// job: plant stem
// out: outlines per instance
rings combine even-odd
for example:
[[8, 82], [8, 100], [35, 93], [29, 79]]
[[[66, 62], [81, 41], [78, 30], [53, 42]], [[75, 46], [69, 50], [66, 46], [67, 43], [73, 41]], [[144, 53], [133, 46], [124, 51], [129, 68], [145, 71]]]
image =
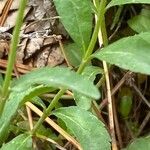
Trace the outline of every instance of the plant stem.
[[95, 44], [97, 40], [98, 34], [102, 21], [103, 21], [105, 12], [106, 0], [101, 0], [100, 7], [98, 11], [98, 19], [94, 30], [93, 35], [88, 48], [86, 53], [84, 59], [87, 59], [92, 53], [95, 46]]
[[103, 42], [104, 47], [108, 45], [108, 38], [106, 29], [105, 20], [106, 19], [104, 19], [101, 25], [101, 30]]
[[45, 111], [42, 116], [34, 127], [32, 131], [32, 134], [36, 134], [35, 133], [39, 127], [43, 122], [46, 118], [48, 116], [49, 116], [52, 110], [56, 105], [59, 100], [66, 90], [67, 89], [61, 89], [56, 95], [48, 107]]
[[121, 13], [123, 9], [123, 6], [119, 6], [118, 10], [117, 11], [113, 20], [113, 22], [110, 28], [112, 31], [117, 23], [118, 21], [119, 23], [119, 20]]
[[[112, 141], [112, 150], [118, 150], [116, 138], [115, 132], [114, 117], [113, 104], [111, 94], [111, 89], [110, 85], [109, 72], [107, 64], [104, 60], [103, 62], [104, 71], [105, 75], [106, 83], [107, 90], [108, 104], [109, 124], [110, 129], [110, 133]], [[101, 27], [100, 29], [102, 29], [98, 32], [102, 33], [102, 40], [101, 42], [100, 39], [101, 39], [99, 36], [99, 41], [100, 45], [101, 43], [102, 42], [104, 46], [107, 46], [108, 44], [108, 40], [106, 28], [105, 19], [105, 17], [101, 25]], [[99, 34], [100, 35], [101, 37], [101, 34]]]
[[[88, 61], [90, 60], [90, 56], [92, 53], [95, 46], [98, 35], [98, 32], [104, 17], [105, 12], [106, 0], [101, 0], [99, 9], [98, 14], [98, 22], [97, 22], [95, 27], [94, 30], [89, 46], [83, 59], [77, 71], [77, 73], [81, 74]], [[32, 134], [34, 134], [37, 130], [39, 127], [43, 122], [48, 115], [50, 115], [50, 114], [52, 110], [55, 106], [63, 94], [65, 93], [66, 89], [61, 89], [56, 95], [45, 112], [34, 127], [32, 131]]]
[[99, 30], [104, 17], [105, 11], [106, 11], [105, 8], [106, 4], [106, 0], [101, 0], [100, 5], [98, 12], [98, 19], [95, 27], [94, 30], [90, 43], [85, 55], [79, 68], [77, 72], [80, 73], [82, 72], [88, 61], [89, 56], [91, 55], [95, 46], [97, 39]]
[[10, 47], [10, 51], [8, 59], [8, 63], [7, 67], [6, 74], [3, 86], [1, 99], [0, 104], [0, 116], [2, 113], [3, 109], [6, 102], [6, 100], [10, 84], [11, 78], [12, 73], [14, 64], [15, 62], [17, 46], [19, 42], [19, 37], [20, 31], [23, 21], [24, 15], [24, 11], [26, 7], [27, 0], [21, 0], [20, 3], [20, 5], [17, 18], [15, 27], [13, 33], [12, 41]]

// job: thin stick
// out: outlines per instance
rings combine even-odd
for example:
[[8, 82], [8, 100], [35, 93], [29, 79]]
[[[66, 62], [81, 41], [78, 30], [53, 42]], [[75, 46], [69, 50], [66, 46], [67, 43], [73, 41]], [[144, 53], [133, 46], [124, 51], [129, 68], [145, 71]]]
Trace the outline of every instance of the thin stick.
[[[20, 69], [28, 71], [28, 72], [34, 69], [36, 69], [27, 65], [24, 65], [19, 63], [15, 63], [16, 67]], [[0, 59], [0, 67], [2, 67], [6, 68], [7, 66], [8, 61], [3, 59]]]
[[[92, 101], [92, 107], [96, 114], [99, 120], [100, 120], [105, 124], [106, 124], [104, 119], [103, 118], [99, 109], [96, 102], [94, 101]], [[107, 127], [107, 129], [108, 129], [108, 128]]]
[[39, 22], [51, 20], [57, 19], [61, 19], [60, 18], [59, 16], [55, 16], [55, 17], [44, 18], [42, 19], [33, 21], [33, 22], [26, 26], [24, 30], [25, 30], [35, 24]]
[[[128, 77], [133, 73], [131, 72], [130, 71], [126, 73], [123, 77], [112, 90], [111, 92], [111, 96], [113, 96], [124, 83]], [[100, 109], [102, 110], [106, 105], [108, 103], [108, 99], [106, 98], [104, 99], [103, 99], [100, 105]]]
[[27, 105], [26, 108], [28, 116], [29, 123], [30, 129], [31, 131], [33, 129], [33, 125], [32, 114], [30, 109]]
[[[26, 105], [26, 109], [28, 117], [29, 125], [31, 131], [33, 128], [33, 122], [31, 109], [27, 106]], [[37, 149], [36, 141], [35, 140], [33, 136], [32, 139], [32, 143], [33, 149]]]
[[[18, 73], [23, 74], [29, 73], [29, 72], [34, 69], [36, 68], [31, 68], [25, 65], [18, 64], [16, 65]], [[7, 61], [2, 59], [0, 59], [0, 67], [5, 68], [7, 68]], [[16, 76], [16, 73], [12, 73], [12, 75]], [[2, 73], [6, 73], [5, 69], [3, 72], [2, 70]]]
[[[41, 97], [45, 99], [48, 99], [53, 98], [57, 95], [55, 94], [52, 93], [48, 94], [43, 94]], [[73, 98], [73, 96], [69, 95], [62, 95], [61, 99], [68, 100], [72, 100]]]
[[13, 0], [7, 0], [7, 1], [3, 10], [3, 11], [0, 21], [0, 26], [3, 26], [7, 18], [7, 16], [9, 12], [11, 6], [13, 2]]
[[[121, 137], [120, 126], [119, 127], [118, 116], [117, 116], [116, 103], [115, 103], [115, 100], [113, 99], [113, 112], [114, 112], [114, 122], [115, 122], [116, 134], [117, 134], [118, 142], [121, 149], [123, 148], [122, 136]], [[113, 97], [114, 98], [114, 97]]]
[[[29, 124], [30, 130], [34, 129], [33, 128], [33, 123], [32, 114], [30, 109], [27, 105], [26, 108]], [[17, 78], [17, 80], [20, 76], [20, 75], [16, 66], [14, 64], [14, 71]], [[36, 143], [34, 139], [35, 138], [32, 138], [33, 140], [32, 144], [33, 142], [33, 147], [34, 149], [37, 148]], [[9, 53], [8, 54], [9, 56]]]
[[[108, 106], [109, 120], [110, 132], [112, 140], [112, 150], [117, 150], [118, 148], [117, 149], [117, 144], [115, 135], [114, 122], [113, 110], [112, 105], [112, 100], [110, 86], [109, 74], [107, 64], [104, 60], [103, 62], [104, 72], [106, 80], [107, 93], [108, 101]], [[105, 28], [101, 28], [99, 31], [98, 35], [98, 39], [100, 47], [101, 47], [102, 44], [104, 44], [104, 47], [107, 42], [108, 44], [107, 39], [107, 38], [105, 30], [106, 29], [105, 26], [105, 20], [103, 20], [102, 25]], [[95, 14], [95, 17], [96, 23], [98, 19], [96, 15]], [[96, 4], [95, 0], [93, 0], [95, 7], [96, 5]], [[103, 35], [102, 34], [102, 29], [104, 30]]]
[[134, 89], [145, 103], [145, 105], [146, 103], [149, 108], [150, 108], [150, 104], [147, 99], [146, 99], [138, 88], [133, 82], [132, 85], [132, 86]]
[[46, 137], [46, 136], [36, 134], [38, 135], [35, 136], [41, 139], [45, 140], [55, 145], [55, 147], [56, 147], [61, 150], [68, 150], [66, 149], [58, 144], [58, 143], [51, 139]]
[[[82, 150], [82, 149], [79, 143], [71, 136], [59, 126], [52, 120], [48, 117], [44, 120], [52, 127], [64, 137], [76, 147], [80, 150]], [[44, 113], [31, 103], [30, 102], [26, 102], [26, 106], [27, 106], [38, 115], [41, 117], [43, 114]]]
[[59, 41], [59, 45], [62, 53], [66, 62], [68, 67], [72, 68], [72, 67], [68, 60], [65, 52], [64, 47], [62, 43], [61, 39], [57, 40]]
[[125, 124], [127, 128], [132, 139], [136, 138], [135, 137], [132, 130], [131, 129], [130, 125], [127, 119], [125, 119]]
[[112, 104], [113, 106], [112, 101], [110, 86], [110, 83], [108, 69], [107, 65], [105, 61], [103, 61], [103, 65], [106, 79], [107, 94], [108, 100], [108, 107], [109, 121], [110, 131], [112, 132], [110, 132], [112, 140], [112, 150], [116, 150], [118, 149], [117, 146], [116, 138], [115, 134], [114, 119], [113, 109]]
[[144, 119], [140, 127], [139, 128], [138, 132], [136, 136], [139, 136], [147, 123], [149, 121], [150, 117], [150, 110]]

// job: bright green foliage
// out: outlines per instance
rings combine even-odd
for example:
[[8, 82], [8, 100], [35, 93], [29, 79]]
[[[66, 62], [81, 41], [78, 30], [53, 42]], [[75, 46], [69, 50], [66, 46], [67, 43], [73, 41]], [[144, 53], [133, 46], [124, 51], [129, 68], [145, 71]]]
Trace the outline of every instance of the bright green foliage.
[[110, 138], [108, 133], [104, 126], [104, 124], [99, 120], [91, 113], [80, 108], [76, 106], [71, 106], [73, 107], [60, 108], [54, 111], [53, 114], [62, 119], [65, 123], [68, 129], [77, 139], [80, 143], [83, 149], [84, 150], [109, 150], [111, 149], [110, 142]]
[[0, 147], [0, 150], [32, 150], [32, 139], [31, 135], [25, 134], [21, 134], [9, 142], [3, 145], [1, 149]]
[[150, 136], [145, 137], [136, 139], [125, 149], [123, 150], [149, 150], [150, 148]]
[[[42, 126], [41, 125], [42, 123], [54, 107], [56, 109], [51, 113], [60, 119], [60, 124], [65, 123], [66, 130], [67, 130], [76, 137], [84, 150], [111, 150], [110, 138], [108, 133], [102, 122], [95, 116], [91, 113], [87, 111], [91, 105], [91, 101], [100, 98], [100, 93], [93, 83], [95, 79], [96, 75], [104, 73], [100, 68], [92, 66], [85, 67], [90, 64], [91, 53], [93, 52], [97, 38], [98, 33], [100, 26], [102, 31], [105, 31], [104, 21], [101, 25], [101, 21], [105, 20], [104, 16], [105, 10], [113, 6], [118, 5], [144, 3], [150, 4], [150, 0], [113, 0], [106, 6], [106, 0], [102, 1], [96, 0], [96, 7], [92, 5], [91, 1], [87, 0], [53, 0], [59, 16], [65, 28], [74, 42], [66, 46], [64, 51], [69, 62], [74, 67], [79, 67], [78, 72], [80, 75], [66, 68], [51, 68], [47, 67], [38, 69], [23, 76], [20, 79], [13, 81], [11, 87], [9, 83], [11, 79], [12, 70], [14, 65], [15, 53], [9, 55], [8, 71], [6, 74], [6, 81], [2, 95], [4, 99], [7, 95], [9, 93], [7, 101], [1, 105], [4, 110], [0, 118], [0, 146], [5, 142], [11, 129], [10, 125], [18, 110], [26, 102], [30, 100], [31, 101], [45, 110], [47, 106], [38, 97], [39, 95], [47, 92], [51, 92], [56, 89], [61, 89], [52, 101], [44, 115], [40, 119], [33, 130], [32, 134], [35, 133], [51, 137], [56, 135]], [[122, 39], [102, 49], [93, 55], [95, 57], [99, 59], [118, 66], [125, 69], [146, 74], [150, 74], [150, 28], [149, 30], [150, 22], [150, 10], [143, 9], [141, 13], [128, 21], [130, 27], [140, 34]], [[31, 135], [21, 134], [2, 146], [1, 150], [28, 150], [32, 149], [32, 140]], [[121, 101], [119, 110], [123, 118], [128, 118], [132, 105], [132, 95], [128, 93], [126, 94], [121, 94]], [[77, 106], [57, 108], [59, 98], [63, 95], [66, 89], [73, 91], [75, 100]], [[141, 150], [150, 149], [150, 137], [138, 139], [128, 146], [126, 150]], [[14, 40], [12, 50], [16, 52], [17, 44], [21, 23], [19, 18], [16, 25], [18, 27], [13, 37]], [[16, 122], [18, 126], [18, 131], [23, 130], [29, 130], [28, 121], [20, 122]], [[98, 20], [95, 28], [92, 28], [93, 22], [92, 7], [98, 15]], [[102, 38], [104, 39], [104, 43], [106, 43], [106, 35], [102, 33]], [[121, 5], [120, 9], [117, 22], [119, 22], [120, 15], [122, 10]], [[93, 35], [91, 39], [92, 29], [94, 29]], [[21, 8], [23, 18], [23, 8]], [[25, 2], [23, 6], [25, 9]], [[17, 127], [13, 126], [15, 130]]]
[[141, 15], [138, 15], [134, 17], [128, 21], [129, 26], [135, 31], [139, 33], [142, 32], [146, 32], [150, 31], [150, 10], [146, 9], [143, 9], [140, 14]]
[[3, 80], [2, 74], [0, 74], [0, 96], [2, 94], [2, 90]]
[[67, 68], [56, 67], [54, 68], [46, 67], [44, 68], [38, 69], [27, 74], [23, 76], [15, 82], [14, 83], [13, 85], [17, 85], [12, 87], [12, 91], [16, 91], [20, 92], [32, 87], [39, 85], [43, 85], [48, 86], [60, 88], [68, 88], [72, 90], [77, 91], [88, 96], [93, 98], [98, 99], [100, 96], [98, 89], [94, 86], [92, 82], [89, 81], [82, 76], [72, 71]]
[[49, 88], [41, 86], [37, 86], [39, 87], [29, 88], [28, 89], [21, 92], [14, 91], [12, 92], [11, 93], [6, 103], [1, 117], [0, 118], [0, 145], [4, 142], [7, 137], [8, 133], [9, 133], [9, 129], [11, 122], [15, 115], [19, 107], [21, 107], [26, 101], [31, 100], [29, 99], [39, 94], [41, 94], [49, 91]]
[[99, 67], [95, 66], [88, 66], [86, 67], [85, 68], [82, 73], [83, 76], [87, 78], [91, 81], [94, 82], [94, 81], [96, 77], [96, 75], [105, 73], [102, 71], [104, 70]]
[[119, 107], [119, 111], [121, 115], [123, 118], [127, 118], [128, 117], [132, 107], [132, 97], [128, 96], [127, 97], [126, 95], [122, 97], [120, 101], [121, 101]]
[[[39, 126], [39, 127], [36, 133], [36, 134], [48, 137], [49, 138], [54, 138], [55, 137], [56, 139], [56, 136], [54, 132], [51, 132], [53, 131], [49, 128], [47, 128], [43, 125]], [[23, 120], [25, 121], [21, 121], [17, 122], [17, 126], [18, 130], [23, 131], [25, 132], [30, 130], [30, 126], [28, 120]], [[35, 121], [33, 121], [33, 125], [34, 125], [38, 122]]]
[[123, 87], [119, 93], [119, 111], [122, 117], [125, 119], [128, 117], [132, 107], [132, 97], [133, 99], [132, 93], [130, 88], [124, 87]]
[[[74, 96], [77, 107], [78, 105], [81, 109], [82, 108], [86, 110], [89, 110], [91, 106], [91, 103], [93, 99], [86, 96], [77, 92], [74, 92]], [[83, 76], [89, 80], [92, 80], [90, 81], [94, 82], [96, 75], [101, 74], [103, 73], [102, 69], [98, 67], [94, 66], [87, 66], [84, 70], [82, 74]]]
[[79, 66], [82, 60], [83, 55], [83, 51], [81, 51], [82, 47], [79, 47], [76, 43], [73, 43], [65, 45], [64, 50], [68, 61], [72, 66], [77, 67]]
[[79, 47], [82, 47], [82, 50], [85, 51], [89, 43], [92, 31], [92, 15], [91, 4], [89, 0], [54, 0], [55, 5], [58, 13], [65, 28], [68, 32], [71, 37], [78, 46], [79, 44]]
[[145, 4], [147, 4], [145, 3], [150, 4], [150, 0], [112, 0], [107, 6], [107, 8], [109, 8], [113, 6], [119, 5], [130, 4], [137, 4], [138, 3]]
[[38, 97], [34, 97], [34, 99], [33, 97], [31, 101], [34, 105], [35, 104], [40, 107], [44, 109], [46, 109], [46, 107], [45, 103], [42, 101], [43, 100]]
[[137, 72], [145, 74], [150, 74], [150, 32], [146, 32], [137, 35], [125, 38], [122, 39], [104, 48], [93, 55], [95, 57], [101, 60], [105, 60], [107, 62], [111, 64], [114, 64], [122, 68], [130, 70], [134, 72]]
[[83, 109], [88, 110], [91, 108], [91, 103], [93, 99], [90, 98], [76, 92], [74, 92], [74, 96], [75, 102], [77, 106]]
[[[70, 71], [69, 69], [56, 67], [57, 68], [47, 68], [49, 67], [45, 68], [38, 69], [23, 76], [14, 82], [13, 85], [11, 93], [7, 101], [2, 115], [0, 119], [0, 144], [4, 141], [7, 136], [10, 123], [16, 113], [18, 108], [24, 104], [27, 100], [31, 100], [34, 97], [52, 90], [53, 89], [49, 87], [58, 87], [56, 88], [63, 87], [68, 88], [74, 90], [78, 92], [94, 98], [99, 98], [99, 92], [97, 88], [89, 81], [82, 76]], [[91, 92], [93, 93], [91, 95], [90, 91]]]
[[0, 75], [0, 86], [2, 86], [3, 82], [3, 77], [1, 73]]
[[135, 17], [128, 21], [129, 26], [134, 30], [139, 33], [141, 32], [145, 32], [150, 31], [150, 27], [149, 29], [150, 25], [150, 19], [149, 18], [142, 15], [139, 15]]

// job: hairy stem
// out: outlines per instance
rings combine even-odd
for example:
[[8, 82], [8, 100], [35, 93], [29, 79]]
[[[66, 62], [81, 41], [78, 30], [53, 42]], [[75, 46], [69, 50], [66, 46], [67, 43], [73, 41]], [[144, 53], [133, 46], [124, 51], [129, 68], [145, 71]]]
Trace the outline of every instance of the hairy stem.
[[35, 133], [39, 127], [47, 117], [48, 116], [49, 116], [52, 110], [56, 105], [59, 100], [66, 90], [67, 89], [61, 89], [56, 95], [48, 107], [45, 111], [42, 116], [34, 127], [32, 131], [32, 134], [36, 134]]
[[86, 65], [89, 59], [88, 59], [92, 53], [94, 49], [97, 39], [99, 30], [103, 20], [105, 12], [106, 0], [101, 0], [100, 5], [100, 7], [98, 9], [98, 19], [95, 27], [94, 30], [91, 40], [85, 55], [79, 68], [77, 72], [80, 73], [82, 72]]
[[0, 115], [2, 114], [4, 106], [5, 105], [8, 92], [10, 84], [12, 72], [13, 71], [13, 67], [15, 63], [16, 54], [17, 46], [19, 42], [19, 36], [21, 27], [23, 22], [24, 12], [24, 11], [26, 7], [27, 0], [21, 0], [20, 3], [20, 5], [17, 18], [15, 27], [13, 33], [12, 41], [10, 47], [10, 51], [8, 59], [8, 63], [7, 67], [6, 74], [2, 90], [2, 94], [0, 102]]

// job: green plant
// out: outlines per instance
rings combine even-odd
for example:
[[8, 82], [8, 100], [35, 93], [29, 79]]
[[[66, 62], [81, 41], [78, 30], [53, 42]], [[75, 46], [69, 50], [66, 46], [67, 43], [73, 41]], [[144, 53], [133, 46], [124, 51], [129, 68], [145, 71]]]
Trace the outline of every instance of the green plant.
[[[94, 58], [105, 61], [125, 69], [146, 74], [150, 74], [150, 62], [149, 58], [150, 38], [150, 33], [148, 29], [142, 29], [139, 31], [147, 31], [130, 37], [124, 38], [107, 46], [108, 41], [105, 24], [105, 14], [108, 9], [113, 6], [133, 3], [132, 0], [123, 1], [119, 0], [113, 0], [107, 5], [107, 0], [95, 0], [95, 6], [88, 0], [53, 0], [58, 13], [65, 28], [68, 32], [74, 42], [65, 47], [65, 52], [71, 65], [78, 68], [76, 72], [66, 68], [57, 67], [53, 68], [46, 67], [41, 69], [38, 69], [20, 77], [19, 79], [11, 81], [11, 75], [15, 59], [17, 45], [19, 38], [19, 32], [22, 24], [23, 14], [26, 4], [26, 0], [22, 0], [20, 3], [20, 8], [18, 13], [18, 17], [14, 31], [13, 37], [7, 70], [2, 90], [0, 105], [1, 116], [0, 117], [0, 145], [2, 145], [6, 140], [9, 134], [11, 122], [16, 115], [18, 109], [19, 109], [28, 101], [32, 101], [33, 98], [45, 93], [55, 91], [59, 89], [59, 91], [46, 109], [42, 103], [44, 109], [43, 114], [35, 124], [31, 132], [26, 132], [17, 136], [9, 142], [3, 145], [1, 149], [6, 150], [10, 148], [13, 149], [31, 149], [32, 147], [31, 141], [33, 136], [37, 136], [37, 132], [46, 118], [51, 115], [54, 115], [60, 119], [65, 123], [67, 131], [74, 136], [75, 136], [84, 150], [98, 150], [103, 149], [107, 150], [111, 149], [110, 142], [110, 138], [108, 132], [101, 121], [92, 113], [86, 110], [90, 110], [91, 102], [100, 98], [100, 94], [98, 89], [93, 83], [97, 74], [104, 76], [104, 73], [102, 69], [91, 65], [91, 60]], [[77, 106], [56, 108], [61, 97], [68, 89], [72, 91], [74, 95], [74, 99]], [[100, 27], [103, 32], [102, 37], [104, 41], [104, 47], [93, 54], [97, 39]], [[94, 11], [98, 19], [92, 34], [92, 14]], [[150, 4], [150, 0], [135, 0], [134, 3], [145, 3]], [[136, 30], [132, 23], [129, 20], [129, 25]], [[128, 116], [129, 111], [121, 110], [125, 112], [125, 116]], [[72, 48], [70, 52], [68, 48]]]
[[[54, 109], [63, 93], [68, 89], [72, 90], [77, 93], [88, 97], [86, 98], [98, 99], [100, 95], [98, 91], [90, 81], [82, 76], [66, 68], [45, 68], [34, 71], [28, 74], [23, 76], [19, 79], [15, 81], [14, 80], [10, 86], [10, 79], [13, 65], [15, 59], [16, 47], [18, 43], [19, 32], [21, 25], [21, 21], [22, 23], [24, 9], [26, 4], [25, 1], [21, 1], [21, 6], [19, 10], [18, 16], [17, 25], [15, 29], [12, 44], [12, 48], [9, 60], [8, 72], [7, 72], [2, 93], [2, 98], [5, 98], [6, 102], [2, 101], [1, 106], [2, 110], [0, 122], [1, 126], [0, 131], [0, 139], [1, 145], [8, 136], [9, 133], [10, 123], [16, 114], [17, 110], [27, 101], [32, 99], [34, 97], [39, 95], [43, 93], [49, 92], [55, 89], [51, 88], [53, 87], [57, 89], [61, 89], [44, 112], [43, 116], [40, 119], [34, 127], [31, 133], [20, 135], [15, 138], [9, 143], [3, 146], [2, 149], [6, 149], [10, 146], [15, 149], [19, 144], [23, 145], [18, 148], [20, 149], [24, 148], [25, 150], [32, 146], [27, 144], [29, 139], [31, 142], [31, 134], [34, 135], [41, 125], [47, 116], [51, 114], [52, 109]], [[63, 109], [58, 109], [54, 114], [60, 118], [65, 122], [71, 125], [67, 126], [71, 133], [75, 135], [81, 143], [81, 144], [84, 149], [88, 149], [86, 147], [98, 147], [98, 143], [102, 140], [100, 135], [102, 134], [106, 135], [104, 138], [107, 143], [101, 146], [105, 147], [109, 147], [109, 137], [107, 132], [103, 125], [95, 116], [88, 112], [77, 107], [70, 107]], [[84, 11], [89, 12], [89, 15], [87, 15], [87, 20], [92, 24], [92, 19], [90, 9], [90, 4], [87, 2], [80, 5], [83, 7], [85, 3], [85, 7], [86, 6]], [[87, 38], [90, 40], [91, 31], [89, 31], [89, 35], [85, 35], [85, 39], [79, 44], [82, 44], [84, 51], [87, 47], [86, 44], [88, 43]], [[97, 132], [93, 132], [93, 136], [89, 136], [90, 133], [83, 128], [91, 129], [95, 126], [97, 127], [97, 131], [101, 130], [97, 136]], [[76, 123], [71, 121], [73, 118], [73, 113], [80, 115], [76, 119]], [[56, 112], [60, 110], [62, 114], [67, 117], [64, 119]], [[86, 123], [86, 118], [92, 120], [92, 124], [87, 122], [85, 125], [84, 120]], [[92, 142], [92, 137], [94, 136], [98, 137], [96, 141]], [[8, 90], [9, 86], [11, 90], [8, 96]], [[91, 141], [89, 144], [86, 144], [86, 140]], [[82, 134], [80, 136], [78, 130], [81, 130]], [[63, 7], [68, 7], [65, 2]], [[66, 111], [71, 113], [65, 115]], [[91, 27], [86, 28], [91, 30], [93, 28]], [[68, 119], [69, 115], [71, 115], [69, 121]], [[85, 29], [82, 26], [81, 30]], [[22, 140], [25, 143], [21, 144]], [[80, 34], [79, 38], [83, 36]], [[76, 127], [77, 122], [79, 125]], [[80, 9], [83, 15], [82, 9]], [[87, 139], [83, 138], [87, 137]], [[84, 116], [81, 115], [84, 114]]]

